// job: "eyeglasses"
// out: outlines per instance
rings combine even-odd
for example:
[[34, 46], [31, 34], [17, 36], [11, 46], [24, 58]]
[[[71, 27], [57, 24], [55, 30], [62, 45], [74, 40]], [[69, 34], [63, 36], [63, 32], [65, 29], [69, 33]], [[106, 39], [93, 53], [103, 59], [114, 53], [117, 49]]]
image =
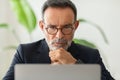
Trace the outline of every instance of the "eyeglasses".
[[45, 25], [48, 27], [45, 28], [48, 33], [48, 34], [55, 35], [58, 31], [60, 29], [63, 34], [66, 35], [70, 35], [73, 31], [74, 29], [73, 24], [67, 24], [66, 26], [65, 24], [63, 28], [57, 28], [55, 25]]

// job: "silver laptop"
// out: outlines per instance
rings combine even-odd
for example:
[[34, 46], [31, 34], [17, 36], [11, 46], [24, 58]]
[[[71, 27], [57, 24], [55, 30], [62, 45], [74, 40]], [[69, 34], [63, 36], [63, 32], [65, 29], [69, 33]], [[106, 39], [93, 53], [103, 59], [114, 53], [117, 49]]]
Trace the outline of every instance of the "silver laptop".
[[48, 64], [50, 65], [46, 64], [48, 65], [38, 64], [18, 64], [16, 65], [15, 66], [15, 80], [100, 80], [101, 74], [101, 70], [99, 65], [87, 64], [70, 65], [52, 65]]

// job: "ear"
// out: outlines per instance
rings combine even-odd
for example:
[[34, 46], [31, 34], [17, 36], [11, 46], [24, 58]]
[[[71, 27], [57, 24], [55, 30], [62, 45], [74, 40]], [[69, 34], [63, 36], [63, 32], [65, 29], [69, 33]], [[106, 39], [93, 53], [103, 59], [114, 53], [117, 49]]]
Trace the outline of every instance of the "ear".
[[75, 31], [77, 29], [79, 25], [79, 21], [76, 21], [75, 24]]
[[39, 26], [42, 31], [44, 28], [44, 24], [42, 20], [40, 21], [39, 22]]

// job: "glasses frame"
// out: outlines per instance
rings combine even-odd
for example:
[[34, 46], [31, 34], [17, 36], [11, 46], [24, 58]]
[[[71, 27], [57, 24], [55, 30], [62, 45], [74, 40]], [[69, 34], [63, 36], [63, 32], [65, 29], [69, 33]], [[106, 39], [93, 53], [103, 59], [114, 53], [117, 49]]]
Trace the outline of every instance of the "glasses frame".
[[66, 34], [64, 31], [65, 27], [61, 28], [54, 27], [56, 30], [56, 32], [52, 34], [53, 33], [49, 33], [48, 29], [51, 27], [47, 27], [50, 25], [47, 25], [44, 23], [46, 27], [45, 30], [46, 28], [47, 33], [51, 35], [55, 35], [58, 31], [59, 30], [63, 33], [61, 34], [68, 35], [72, 34], [72, 33], [74, 29], [73, 25], [74, 27], [74, 23], [70, 24], [68, 24], [68, 25], [72, 26], [68, 28], [71, 28], [71, 32]]

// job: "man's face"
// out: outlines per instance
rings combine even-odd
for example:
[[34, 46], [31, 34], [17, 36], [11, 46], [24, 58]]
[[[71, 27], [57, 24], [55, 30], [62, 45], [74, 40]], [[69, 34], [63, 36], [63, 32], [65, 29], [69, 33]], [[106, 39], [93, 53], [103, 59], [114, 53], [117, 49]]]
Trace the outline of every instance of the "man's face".
[[44, 21], [40, 21], [40, 27], [43, 31], [45, 35], [45, 38], [50, 49], [50, 50], [54, 50], [59, 48], [63, 48], [67, 50], [67, 49], [71, 44], [74, 34], [75, 31], [78, 25], [78, 21], [75, 21], [74, 19], [74, 15], [73, 11], [69, 8], [54, 8], [50, 7], [46, 9], [44, 13]]

